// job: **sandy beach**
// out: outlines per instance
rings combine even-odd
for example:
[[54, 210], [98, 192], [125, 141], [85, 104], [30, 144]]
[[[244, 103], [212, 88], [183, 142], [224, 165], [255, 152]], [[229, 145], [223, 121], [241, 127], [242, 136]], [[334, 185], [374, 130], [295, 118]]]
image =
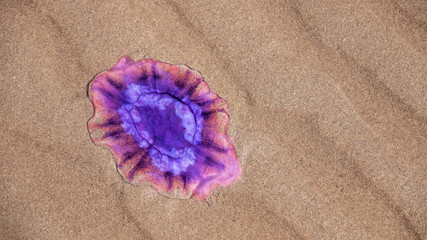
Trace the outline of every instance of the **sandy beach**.
[[[427, 18], [427, 4], [422, 0], [404, 1], [175, 1], [171, 0], [151, 1], [22, 1], [4, 0], [1, 9], [0, 127], [1, 195], [0, 239], [427, 239]], [[87, 85], [97, 74], [110, 68], [125, 54], [136, 60], [151, 58], [174, 64], [184, 64], [200, 72], [213, 91], [226, 100], [230, 108], [230, 125], [228, 133], [233, 140], [242, 169], [241, 179], [229, 186], [217, 188], [206, 201], [165, 197], [148, 186], [135, 186], [125, 182], [117, 171], [110, 151], [93, 143], [86, 124], [93, 114], [93, 106], [87, 95]]]

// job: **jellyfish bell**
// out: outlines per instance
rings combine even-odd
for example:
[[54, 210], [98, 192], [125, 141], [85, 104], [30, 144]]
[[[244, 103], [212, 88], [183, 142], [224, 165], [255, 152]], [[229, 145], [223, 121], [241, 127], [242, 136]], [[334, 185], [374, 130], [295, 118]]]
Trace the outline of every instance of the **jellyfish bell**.
[[140, 185], [150, 183], [154, 188], [163, 193], [187, 198], [193, 196], [197, 199], [206, 199], [216, 186], [225, 186], [240, 178], [241, 168], [232, 142], [227, 134], [229, 119], [227, 103], [211, 90], [200, 74], [182, 65], [178, 66], [151, 59], [135, 62], [126, 55], [113, 67], [95, 77], [89, 85], [89, 96], [94, 106], [94, 116], [89, 120], [88, 127], [94, 143], [109, 148], [114, 156], [118, 171], [122, 174], [123, 178], [133, 184]]

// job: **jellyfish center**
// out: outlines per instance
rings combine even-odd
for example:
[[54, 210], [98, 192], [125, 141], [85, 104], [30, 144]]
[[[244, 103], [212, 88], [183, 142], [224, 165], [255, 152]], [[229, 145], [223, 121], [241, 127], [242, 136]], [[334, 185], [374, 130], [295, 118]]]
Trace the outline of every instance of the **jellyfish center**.
[[196, 124], [194, 115], [187, 105], [167, 94], [150, 93], [141, 96], [135, 104], [131, 112], [131, 116], [140, 135], [151, 145], [152, 145], [163, 154], [167, 155], [173, 158], [182, 157], [186, 148], [192, 145], [193, 139], [196, 129]]
[[132, 135], [140, 147], [147, 149], [149, 155], [151, 156], [153, 164], [163, 171], [170, 171], [176, 175], [185, 170], [188, 166], [193, 164], [195, 159], [194, 152], [191, 147], [194, 143], [195, 136], [197, 132], [197, 121], [194, 114], [188, 105], [167, 93], [159, 93], [136, 86], [133, 87], [127, 91], [127, 98], [134, 103], [123, 105], [119, 111], [122, 121], [122, 125], [126, 132]]

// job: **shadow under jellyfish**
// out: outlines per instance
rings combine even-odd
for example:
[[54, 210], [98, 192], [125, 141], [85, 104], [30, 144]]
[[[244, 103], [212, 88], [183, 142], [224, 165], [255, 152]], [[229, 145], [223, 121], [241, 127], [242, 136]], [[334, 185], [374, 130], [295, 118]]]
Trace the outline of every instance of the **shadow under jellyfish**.
[[184, 66], [177, 66], [150, 59], [134, 62], [129, 56], [125, 56], [111, 69], [101, 73], [92, 80], [89, 86], [89, 95], [94, 107], [94, 116], [89, 120], [88, 127], [94, 143], [109, 148], [113, 154], [119, 171], [127, 181], [138, 185], [149, 181], [156, 190], [169, 192], [180, 189], [187, 196], [193, 196], [198, 199], [205, 199], [212, 192], [216, 185], [226, 186], [238, 179], [241, 173], [241, 168], [232, 143], [227, 133], [229, 120], [227, 103], [216, 94], [212, 92], [207, 84], [199, 74]]

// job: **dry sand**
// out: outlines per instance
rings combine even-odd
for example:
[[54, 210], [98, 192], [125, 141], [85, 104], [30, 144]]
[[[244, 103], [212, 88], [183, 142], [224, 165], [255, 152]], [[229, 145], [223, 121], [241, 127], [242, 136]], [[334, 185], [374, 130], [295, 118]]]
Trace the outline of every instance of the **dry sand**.
[[[1, 64], [0, 73], [1, 127], [0, 131], [1, 181], [1, 204], [0, 239], [427, 239], [426, 157], [427, 153], [427, 86], [426, 1], [372, 1], [282, 1], [30, 1], [2, 0], [1, 5]], [[230, 135], [235, 138], [235, 146], [243, 168], [242, 178], [229, 187], [218, 188], [207, 201], [170, 199], [160, 195], [149, 187], [138, 187], [125, 183], [115, 169], [110, 150], [92, 144], [86, 125], [93, 112], [92, 105], [86, 95], [87, 83], [98, 73], [113, 66], [119, 58], [127, 54], [137, 60], [149, 57], [176, 64], [185, 64], [201, 72], [213, 90], [229, 102], [231, 113]]]

